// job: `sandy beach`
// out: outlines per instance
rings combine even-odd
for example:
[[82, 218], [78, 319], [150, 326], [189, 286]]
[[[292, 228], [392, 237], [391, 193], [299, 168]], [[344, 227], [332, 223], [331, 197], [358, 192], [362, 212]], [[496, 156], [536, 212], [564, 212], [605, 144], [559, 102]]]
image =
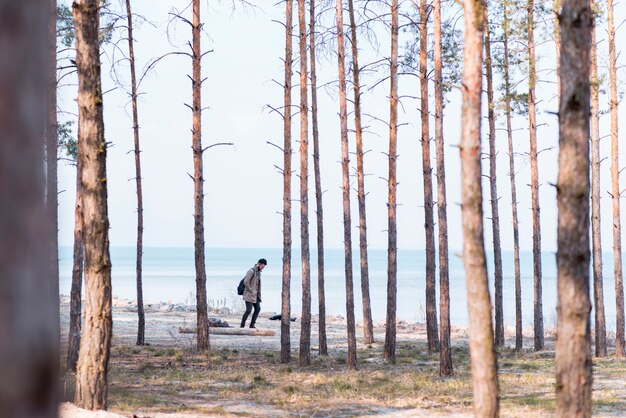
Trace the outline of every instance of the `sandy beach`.
[[[466, 330], [453, 327], [452, 338], [455, 360], [455, 378], [438, 378], [438, 354], [427, 353], [425, 324], [399, 321], [397, 331], [398, 363], [392, 366], [383, 363], [381, 354], [385, 335], [384, 322], [375, 323], [375, 344], [362, 345], [362, 328], [357, 320], [359, 372], [348, 372], [345, 367], [347, 344], [345, 317], [327, 317], [328, 357], [318, 355], [317, 317], [313, 317], [311, 342], [312, 366], [301, 368], [297, 365], [300, 331], [300, 320], [291, 323], [292, 361], [290, 365], [280, 364], [280, 321], [268, 319], [276, 312], [261, 312], [256, 327], [275, 331], [275, 336], [210, 335], [211, 355], [195, 352], [195, 334], [181, 334], [178, 329], [195, 326], [196, 314], [194, 306], [165, 303], [146, 305], [146, 347], [135, 347], [137, 319], [136, 307], [132, 301], [115, 298], [113, 313], [114, 326], [109, 374], [109, 413], [82, 411], [69, 403], [61, 404], [61, 418], [99, 418], [138, 417], [184, 418], [218, 416], [260, 416], [265, 417], [318, 416], [378, 416], [401, 417], [426, 416], [471, 416], [471, 384]], [[536, 353], [526, 350], [520, 355], [507, 348], [501, 352], [499, 362], [503, 416], [546, 417], [554, 414], [553, 371], [554, 337], [547, 336], [547, 351]], [[626, 416], [626, 360], [605, 359], [594, 365], [594, 398], [609, 399], [594, 406], [594, 416]], [[237, 308], [221, 306], [210, 309], [209, 316], [237, 328], [242, 314]], [[62, 351], [66, 346], [69, 312], [68, 297], [61, 297]], [[66, 400], [71, 400], [72, 373], [67, 373], [66, 380]], [[507, 345], [514, 345], [514, 330], [507, 329]], [[377, 387], [378, 381], [385, 382], [382, 388]]]

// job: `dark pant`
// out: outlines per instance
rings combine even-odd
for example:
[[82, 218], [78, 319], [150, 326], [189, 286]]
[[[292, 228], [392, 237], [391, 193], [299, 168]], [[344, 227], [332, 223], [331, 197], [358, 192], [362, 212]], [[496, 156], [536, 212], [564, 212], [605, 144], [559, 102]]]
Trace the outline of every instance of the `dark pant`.
[[246, 306], [246, 310], [244, 314], [243, 315], [241, 322], [241, 327], [245, 327], [245, 324], [248, 317], [251, 312], [253, 307], [254, 307], [254, 311], [251, 319], [250, 326], [251, 327], [253, 327], [259, 314], [260, 310], [260, 303], [258, 300], [256, 303], [246, 302], [248, 301], [245, 302]]

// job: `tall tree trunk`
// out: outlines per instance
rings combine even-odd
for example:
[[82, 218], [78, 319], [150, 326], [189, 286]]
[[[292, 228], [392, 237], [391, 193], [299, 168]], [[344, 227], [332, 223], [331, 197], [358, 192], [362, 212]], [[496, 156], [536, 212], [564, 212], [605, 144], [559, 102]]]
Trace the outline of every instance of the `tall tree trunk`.
[[197, 317], [197, 349], [204, 352], [210, 348], [207, 306], [204, 225], [204, 194], [203, 161], [202, 157], [203, 153], [201, 138], [201, 87], [202, 83], [201, 74], [201, 41], [200, 0], [193, 0], [192, 37], [192, 92], [193, 98], [192, 108], [193, 118], [192, 141], [194, 172], [194, 234], [196, 285]]
[[495, 417], [499, 415], [499, 402], [496, 357], [494, 347], [490, 297], [489, 292], [484, 241], [481, 176], [481, 106], [482, 84], [483, 26], [484, 21], [483, 4], [480, 0], [464, 0], [465, 31], [464, 40], [463, 94], [461, 143], [462, 201], [463, 243], [464, 247], [463, 258], [467, 283], [467, 296], [469, 312], [469, 328], [471, 367], [474, 398], [474, 415], [482, 417]]
[[560, 66], [561, 44], [561, 39], [559, 21], [559, 15], [561, 7], [561, 0], [553, 0], [554, 27], [554, 32], [556, 63], [556, 68], [557, 94], [557, 103], [561, 102], [560, 101], [560, 86], [561, 82], [560, 75]]
[[450, 305], [449, 282], [448, 250], [447, 215], [447, 205], [445, 175], [443, 122], [443, 91], [442, 58], [441, 9], [441, 0], [434, 0], [433, 4], [434, 12], [434, 76], [435, 114], [435, 131], [437, 174], [437, 188], [438, 192], [437, 201], [439, 252], [440, 298], [440, 366], [439, 370], [440, 376], [449, 376], [453, 374], [453, 367], [450, 342]]
[[504, 0], [503, 5], [503, 74], [505, 89], [505, 108], [509, 163], [509, 175], [511, 186], [511, 198], [513, 234], [514, 265], [515, 285], [515, 303], [516, 343], [516, 350], [521, 350], [523, 346], [522, 311], [521, 284], [519, 234], [516, 189], [515, 174], [514, 148], [513, 144], [512, 131], [511, 90], [510, 84], [509, 61], [508, 39], [510, 31], [510, 21], [508, 15], [508, 0]]
[[[595, 328], [595, 352], [597, 357], [605, 357], [607, 353], [606, 328], [603, 287], [600, 206], [600, 145], [599, 122], [599, 83], [597, 67], [597, 54], [595, 20], [595, 16], [591, 33], [590, 58], [590, 75], [591, 119], [590, 123], [591, 129], [591, 154], [592, 182], [591, 186], [592, 210], [592, 229], [594, 300]], [[595, 0], [590, 0], [590, 8], [594, 16]]]
[[495, 310], [495, 343], [497, 347], [503, 347], [505, 342], [504, 335], [503, 300], [503, 273], [500, 231], [497, 187], [496, 140], [496, 125], [495, 105], [493, 87], [493, 77], [492, 64], [489, 20], [488, 15], [488, 3], [485, 3], [484, 16], [485, 36], [484, 40], [488, 106], [489, 142], [490, 190], [492, 225], [494, 264]]
[[391, 43], [390, 66], [390, 95], [389, 150], [388, 154], [389, 162], [388, 191], [388, 255], [387, 278], [387, 297], [386, 328], [384, 350], [384, 360], [391, 363], [395, 364], [396, 360], [395, 350], [396, 346], [397, 282], [397, 226], [396, 222], [397, 212], [397, 199], [396, 195], [397, 189], [396, 175], [397, 159], [397, 104], [398, 100], [397, 85], [398, 81], [397, 77], [398, 33], [398, 15], [399, 9], [398, 0], [391, 0]]
[[[51, 230], [51, 252], [50, 265], [51, 279], [53, 283], [55, 302], [59, 307], [59, 262], [58, 233], [58, 149], [57, 126], [57, 79], [56, 69], [57, 65], [56, 42], [56, 0], [49, 0], [50, 13], [48, 23], [49, 58], [50, 62], [48, 66], [48, 92], [46, 135], [47, 165], [46, 163], [47, 206]], [[57, 334], [60, 335], [60, 310], [57, 308], [57, 320], [55, 324]]]
[[615, 30], [614, 23], [613, 0], [607, 0], [607, 13], [609, 56], [610, 111], [611, 115], [611, 166], [612, 188], [613, 218], [613, 243], [616, 308], [616, 356], [621, 357], [626, 356], [626, 350], [624, 338], [625, 327], [624, 308], [624, 298], [621, 243], [621, 221], [619, 175], [620, 171], [619, 166], [618, 116], [618, 103], [616, 71]]
[[531, 189], [533, 233], [533, 265], [534, 287], [534, 348], [536, 351], [544, 349], [542, 294], [541, 238], [539, 196], [538, 163], [537, 159], [538, 153], [537, 149], [535, 97], [536, 69], [534, 38], [534, 0], [528, 0], [527, 7], [528, 56], [529, 62], [528, 105], [529, 123], [530, 145]]
[[300, 344], [299, 361], [300, 366], [310, 365], [311, 314], [310, 265], [309, 232], [308, 207], [308, 113], [307, 80], [308, 76], [307, 63], [307, 39], [305, 13], [305, 0], [298, 0], [299, 39], [300, 53], [300, 203], [301, 225], [301, 252], [302, 274], [302, 310]]
[[290, 324], [291, 307], [290, 302], [291, 267], [291, 247], [292, 243], [291, 230], [291, 157], [292, 150], [291, 141], [291, 100], [292, 78], [292, 43], [293, 21], [293, 0], [286, 0], [286, 29], [284, 97], [284, 124], [283, 128], [284, 142], [283, 150], [284, 154], [283, 177], [283, 258], [281, 302], [281, 363], [289, 363], [291, 359]]
[[310, 0], [309, 6], [310, 10], [310, 31], [309, 38], [311, 85], [311, 111], [313, 138], [313, 155], [315, 184], [316, 206], [317, 234], [318, 292], [318, 314], [319, 318], [318, 322], [319, 350], [319, 355], [327, 355], [326, 317], [325, 298], [324, 265], [323, 206], [320, 167], [318, 118], [317, 97], [317, 83], [315, 49], [315, 0]]
[[357, 34], [353, 0], [348, 0], [351, 35], [351, 43], [353, 74], [354, 104], [354, 109], [356, 140], [357, 173], [358, 193], [359, 223], [360, 261], [361, 287], [363, 310], [364, 344], [370, 344], [374, 342], [374, 337], [369, 285], [369, 270], [368, 265], [367, 242], [366, 203], [366, 195], [364, 181], [364, 156], [362, 135], [361, 110], [360, 71], [358, 60]]
[[83, 215], [82, 202], [81, 179], [81, 166], [77, 160], [76, 192], [75, 215], [73, 255], [73, 262], [72, 277], [70, 297], [70, 319], [68, 337], [68, 342], [67, 365], [68, 370], [76, 371], [80, 345], [81, 333], [81, 304], [83, 272], [84, 250], [83, 245]]
[[347, 109], [345, 63], [345, 54], [343, 24], [343, 7], [342, 0], [336, 0], [336, 12], [338, 59], [339, 93], [340, 99], [340, 125], [341, 139], [343, 208], [344, 240], [345, 266], [346, 306], [348, 349], [347, 364], [349, 369], [355, 370], [357, 368], [356, 337], [354, 307], [351, 231], [350, 195], [349, 162], [349, 156], [347, 126]]
[[426, 0], [420, 0], [420, 21], [419, 25], [420, 35], [419, 72], [421, 96], [421, 140], [424, 207], [424, 223], [426, 250], [426, 266], [425, 282], [427, 337], [429, 352], [436, 352], [439, 348], [436, 302], [436, 281], [435, 277], [436, 267], [436, 258], [434, 232], [433, 198], [432, 183], [432, 171], [430, 157], [430, 142], [429, 129], [428, 88], [427, 45], [428, 6]]
[[558, 292], [557, 315], [557, 333], [555, 361], [556, 377], [556, 417], [591, 417], [592, 407], [592, 368], [590, 326], [591, 305], [589, 295], [590, 250], [589, 234], [590, 212], [589, 208], [590, 188], [589, 170], [590, 98], [590, 82], [589, 55], [593, 19], [588, 0], [564, 0], [560, 18], [563, 43], [560, 60], [561, 84], [559, 115], [559, 171], [557, 185], [558, 229], [557, 244]]
[[82, 167], [81, 174], [81, 190], [83, 194], [83, 223], [85, 260], [84, 264], [85, 276], [85, 311], [79, 358], [77, 366], [75, 402], [79, 407], [92, 410], [107, 409], [107, 372], [112, 331], [111, 285], [111, 265], [108, 234], [109, 226], [107, 204], [106, 145], [104, 133], [103, 108], [100, 70], [98, 4], [97, 0], [75, 0], [72, 7], [76, 37], [76, 62], [79, 83], [78, 104], [79, 109], [78, 158]]
[[128, 40], [129, 48], [129, 56], [131, 76], [131, 98], [132, 104], [133, 126], [136, 183], [137, 201], [137, 237], [136, 260], [136, 272], [137, 304], [138, 318], [137, 345], [144, 345], [145, 341], [145, 316], [143, 302], [142, 269], [143, 241], [143, 202], [139, 137], [139, 129], [137, 103], [137, 89], [135, 65], [132, 13], [130, 0], [126, 0]]
[[52, 226], [43, 199], [45, 190], [43, 166], [46, 111], [46, 93], [49, 80], [49, 36], [48, 25], [51, 9], [41, 2], [28, 0], [20, 2], [0, 2], [0, 106], [3, 110], [0, 114], [0, 240], [2, 247], [0, 254], [0, 369], [0, 416], [17, 418], [56, 417], [58, 413], [58, 334], [56, 328], [58, 320], [57, 288], [53, 282], [50, 267]]

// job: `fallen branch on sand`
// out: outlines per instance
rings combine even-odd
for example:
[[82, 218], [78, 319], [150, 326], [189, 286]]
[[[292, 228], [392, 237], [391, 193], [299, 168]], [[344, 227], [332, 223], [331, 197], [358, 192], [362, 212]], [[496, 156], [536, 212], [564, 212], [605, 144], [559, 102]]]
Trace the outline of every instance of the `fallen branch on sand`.
[[[222, 335], [239, 335], [262, 336], [275, 336], [275, 331], [268, 329], [246, 328], [236, 328], [214, 327], [210, 327], [209, 334]], [[194, 334], [197, 332], [197, 328], [193, 327], [179, 327], [179, 333], [186, 334]]]

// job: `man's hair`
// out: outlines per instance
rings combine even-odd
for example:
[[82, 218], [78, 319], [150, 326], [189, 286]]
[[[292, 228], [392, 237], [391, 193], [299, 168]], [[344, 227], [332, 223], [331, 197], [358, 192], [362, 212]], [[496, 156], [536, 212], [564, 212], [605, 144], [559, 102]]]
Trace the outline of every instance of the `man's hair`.
[[267, 265], [267, 260], [263, 258], [259, 259], [257, 264]]

